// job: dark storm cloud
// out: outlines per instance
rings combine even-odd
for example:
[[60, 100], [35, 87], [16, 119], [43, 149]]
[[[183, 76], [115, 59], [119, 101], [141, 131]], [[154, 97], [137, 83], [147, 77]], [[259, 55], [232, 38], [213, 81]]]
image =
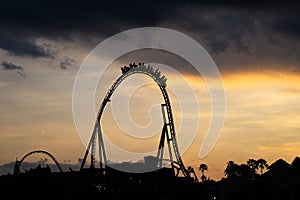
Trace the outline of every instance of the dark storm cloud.
[[[234, 50], [238, 53], [248, 55], [256, 54], [251, 48], [258, 34], [256, 21], [262, 21], [263, 31], [270, 33], [283, 33], [285, 37], [299, 38], [299, 20], [290, 13], [298, 13], [299, 4], [292, 0], [282, 1], [267, 1], [249, 0], [243, 1], [233, 0], [225, 1], [221, 0], [185, 1], [158, 0], [146, 1], [108, 1], [104, 2], [98, 1], [36, 1], [20, 1], [12, 0], [2, 3], [0, 15], [0, 48], [11, 54], [21, 56], [56, 58], [57, 53], [45, 44], [36, 43], [37, 39], [44, 38], [57, 41], [68, 41], [79, 40], [89, 47], [94, 46], [104, 38], [128, 29], [146, 26], [162, 26], [189, 33], [196, 33], [201, 40], [203, 40], [210, 52], [217, 55]], [[278, 38], [270, 36], [268, 42], [274, 46], [283, 44], [284, 37]], [[70, 60], [61, 60], [59, 68], [66, 69], [71, 65]], [[266, 13], [260, 16], [256, 13]]]
[[[241, 13], [233, 12], [229, 10], [225, 11], [222, 11], [214, 14], [216, 17], [208, 19], [204, 24], [210, 24], [210, 26], [205, 26], [208, 28], [202, 30], [200, 33], [202, 33], [204, 41], [206, 41], [207, 45], [211, 50], [211, 52], [216, 54], [220, 53], [224, 53], [229, 47], [231, 45], [239, 52], [243, 53], [250, 54], [249, 43], [247, 38], [252, 37], [255, 33], [256, 29], [253, 20], [253, 16], [251, 12], [247, 11]], [[192, 27], [197, 27], [198, 22], [197, 17], [194, 22], [192, 18], [190, 21]], [[198, 17], [202, 17], [201, 15]]]
[[[219, 0], [189, 1], [154, 0], [150, 1], [108, 1], [104, 2], [100, 1], [58, 1], [54, 0], [38, 1], [23, 1], [11, 0], [1, 4], [0, 20], [1, 28], [5, 30], [16, 27], [24, 31], [19, 37], [27, 37], [31, 35], [40, 36], [44, 36], [52, 38], [70, 38], [74, 35], [82, 33], [90, 35], [107, 36], [125, 29], [142, 26], [154, 26], [165, 20], [170, 20], [180, 18], [178, 11], [189, 13], [189, 8], [198, 6], [200, 14], [202, 9], [208, 8], [212, 9], [216, 8], [237, 9], [241, 8], [252, 9], [273, 7], [278, 4], [276, 1], [237, 1], [238, 0], [223, 1]], [[206, 28], [207, 24], [206, 25], [200, 22], [200, 24]], [[23, 30], [30, 29], [30, 32]], [[13, 51], [16, 49], [10, 49]]]
[[11, 54], [19, 56], [42, 57], [55, 57], [55, 53], [46, 48], [42, 45], [36, 43], [35, 39], [44, 38], [52, 40], [71, 40], [75, 37], [79, 37], [83, 40], [89, 40], [93, 37], [103, 37], [117, 33], [122, 30], [140, 26], [155, 26], [163, 18], [167, 15], [172, 14], [172, 4], [168, 5], [164, 2], [157, 6], [151, 2], [136, 1], [134, 2], [121, 1], [115, 2], [110, 1], [103, 3], [100, 1], [77, 1], [73, 2], [63, 1], [17, 1], [11, 0], [1, 4], [0, 21], [0, 48]]
[[4, 61], [0, 64], [2, 65], [4, 70], [24, 70], [22, 66], [19, 66], [9, 62]]
[[217, 53], [225, 52], [228, 46], [229, 46], [229, 42], [227, 40], [223, 39], [216, 39], [210, 38], [208, 41], [208, 46], [210, 46], [210, 47], [213, 52], [219, 54]]
[[20, 56], [41, 57], [54, 57], [54, 52], [46, 48], [48, 47], [44, 45], [38, 45], [31, 36], [24, 34], [23, 36], [21, 30], [17, 29], [18, 34], [17, 34], [13, 31], [5, 30], [4, 32], [3, 28], [1, 31], [0, 29], [0, 48], [5, 50], [9, 52], [11, 54], [16, 56]]
[[279, 20], [274, 23], [273, 28], [274, 30], [282, 33], [289, 37], [295, 38], [296, 39], [300, 39], [300, 14], [297, 13], [297, 14], [290, 16], [284, 18]]
[[[63, 37], [67, 37], [71, 34], [81, 33], [100, 34], [105, 36], [119, 30], [125, 26], [134, 25], [138, 26], [141, 25], [149, 26], [154, 25], [163, 18], [171, 13], [174, 7], [171, 3], [167, 5], [164, 1], [157, 6], [154, 2], [134, 1], [110, 1], [106, 2], [96, 1], [77, 1], [73, 2], [65, 1], [57, 1], [38, 1], [31, 4], [27, 2], [11, 1], [7, 1], [2, 7], [2, 11], [0, 14], [0, 21], [2, 25], [7, 26], [13, 25], [16, 26], [29, 28], [40, 34], [56, 38]], [[123, 27], [119, 27], [122, 23]]]

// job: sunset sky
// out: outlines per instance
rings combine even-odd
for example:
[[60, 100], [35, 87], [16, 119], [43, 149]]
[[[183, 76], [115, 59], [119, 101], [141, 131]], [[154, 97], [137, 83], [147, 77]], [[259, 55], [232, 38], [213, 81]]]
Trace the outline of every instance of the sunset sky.
[[[196, 137], [192, 144], [182, 155], [185, 165], [197, 169], [201, 163], [206, 163], [208, 167], [207, 175], [216, 180], [222, 177], [227, 161], [233, 160], [237, 163], [244, 163], [250, 158], [264, 158], [270, 164], [280, 158], [290, 163], [295, 157], [300, 155], [300, 24], [299, 5], [291, 1], [229, 1], [225, 4], [218, 0], [206, 1], [164, 1], [126, 1], [114, 2], [78, 1], [81, 3], [53, 1], [36, 2], [28, 1], [7, 1], [2, 3], [0, 17], [0, 165], [10, 162], [33, 150], [42, 149], [51, 152], [60, 162], [77, 163], [78, 158], [83, 158], [85, 148], [74, 123], [72, 109], [72, 92], [77, 71], [90, 51], [106, 38], [125, 30], [142, 27], [164, 27], [184, 33], [202, 45], [214, 61], [221, 73], [226, 95], [226, 112], [225, 123], [220, 138], [211, 152], [205, 157], [200, 159], [198, 155], [203, 139], [208, 127], [210, 115], [210, 97], [202, 78], [186, 61], [166, 52], [154, 50], [146, 50], [125, 55], [114, 62], [106, 73], [106, 79], [100, 83], [97, 89], [96, 107], [98, 107], [110, 86], [121, 74], [120, 67], [131, 62], [160, 63], [172, 67], [183, 75], [194, 90], [200, 109], [199, 115], [189, 115], [200, 119]], [[156, 86], [151, 84], [134, 91], [130, 99], [130, 109], [134, 121], [142, 127], [150, 122], [148, 112], [153, 109], [154, 114], [160, 111], [151, 105], [161, 103], [160, 93]], [[146, 144], [126, 139], [111, 118], [112, 107], [108, 107], [104, 114], [103, 129], [118, 144], [131, 152], [157, 149], [159, 134]], [[132, 92], [129, 87], [137, 83], [135, 77], [130, 77], [117, 91], [112, 101], [121, 102], [122, 97]], [[178, 120], [181, 114], [177, 99], [170, 93], [175, 119], [175, 127], [180, 127]], [[175, 73], [166, 73], [169, 87], [180, 87]], [[182, 103], [189, 104], [189, 99], [182, 99]], [[194, 131], [187, 129], [182, 132]]]

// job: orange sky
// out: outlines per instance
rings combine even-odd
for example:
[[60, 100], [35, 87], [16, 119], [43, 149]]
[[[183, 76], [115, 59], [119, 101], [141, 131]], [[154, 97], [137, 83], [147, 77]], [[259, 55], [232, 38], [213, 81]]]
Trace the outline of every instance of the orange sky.
[[[224, 74], [223, 79], [227, 100], [225, 124], [220, 138], [210, 154], [201, 160], [198, 156], [200, 147], [208, 127], [210, 114], [210, 98], [202, 78], [186, 77], [196, 91], [200, 107], [200, 123], [195, 140], [182, 157], [186, 166], [192, 165], [196, 170], [200, 163], [208, 163], [209, 170], [205, 173], [216, 181], [222, 177], [227, 161], [232, 160], [238, 163], [244, 163], [250, 158], [265, 158], [270, 164], [281, 157], [290, 163], [300, 150], [299, 120], [300, 96], [299, 86], [300, 80], [299, 75], [291, 73], [284, 73], [273, 71], [263, 71], [259, 72], [242, 72], [231, 74]], [[50, 71], [39, 73], [39, 79], [22, 80], [21, 78], [12, 85], [9, 80], [1, 82], [0, 91], [7, 94], [3, 98], [0, 106], [1, 112], [6, 114], [0, 116], [1, 133], [0, 138], [0, 163], [12, 162], [16, 157], [20, 158], [26, 153], [32, 150], [41, 149], [49, 151], [60, 161], [69, 160], [75, 164], [78, 158], [83, 157], [85, 149], [76, 131], [72, 115], [71, 99], [74, 75], [62, 74], [52, 77], [51, 82], [40, 82], [44, 77], [46, 81]], [[135, 107], [141, 107], [136, 111], [132, 111], [133, 118], [138, 124], [143, 125], [149, 123], [148, 109], [151, 108], [151, 102], [159, 103], [160, 95], [158, 89], [150, 85], [139, 89], [132, 95], [131, 100]], [[104, 130], [114, 130], [115, 137], [124, 139], [118, 141], [119, 145], [131, 151], [155, 150], [157, 147], [159, 134], [150, 141], [148, 146], [143, 143], [132, 146], [131, 141], [126, 139], [114, 126], [107, 108], [104, 118]], [[176, 98], [170, 93], [175, 119], [175, 128], [180, 126], [177, 119], [180, 115]], [[131, 83], [126, 81], [114, 95], [119, 95], [119, 91], [126, 96], [126, 88]], [[172, 80], [171, 74], [167, 79], [170, 86], [178, 82]], [[29, 87], [22, 87], [25, 83], [32, 85]], [[147, 96], [151, 92], [152, 96], [151, 101]], [[49, 88], [45, 92], [44, 87]], [[188, 98], [182, 102], [188, 102]], [[13, 87], [15, 92], [11, 92]], [[100, 104], [100, 100], [96, 103]]]
[[[33, 150], [42, 149], [50, 152], [61, 162], [77, 163], [78, 159], [83, 157], [85, 148], [74, 122], [72, 106], [72, 94], [76, 74], [87, 55], [100, 43], [120, 32], [141, 27], [162, 27], [186, 34], [203, 46], [214, 61], [221, 72], [226, 95], [226, 117], [221, 136], [212, 150], [206, 157], [199, 159], [199, 152], [212, 115], [210, 94], [203, 80], [195, 74], [196, 70], [191, 68], [189, 61], [173, 53], [161, 50], [147, 48], [129, 52], [116, 59], [100, 83], [95, 96], [96, 109], [114, 80], [121, 75], [120, 67], [131, 62], [160, 63], [170, 66], [182, 73], [193, 89], [200, 112], [196, 112], [188, 95], [178, 100], [170, 88], [176, 88], [184, 94], [188, 93], [175, 74], [167, 73], [169, 93], [174, 113], [175, 127], [179, 137], [178, 144], [183, 146], [189, 142], [187, 138], [195, 132], [196, 136], [192, 143], [182, 154], [185, 165], [196, 168], [202, 163], [207, 163], [209, 170], [205, 173], [213, 179], [221, 179], [227, 161], [233, 160], [237, 163], [244, 163], [250, 158], [265, 158], [269, 164], [281, 157], [290, 163], [300, 152], [300, 121], [300, 73], [299, 69], [300, 57], [299, 6], [288, 1], [233, 1], [226, 5], [217, 1], [163, 1], [139, 4], [135, 1], [118, 4], [112, 1], [85, 4], [62, 2], [58, 5], [50, 1], [32, 4], [26, 3], [15, 5], [15, 1], [6, 1], [1, 4], [0, 47], [0, 165], [10, 162]], [[114, 95], [113, 101], [106, 109], [103, 119], [103, 131], [120, 146], [134, 152], [156, 150], [162, 121], [159, 105], [162, 101], [161, 94], [155, 85], [149, 84], [134, 90], [137, 83], [148, 79], [138, 76], [132, 76], [121, 85]], [[138, 128], [146, 126], [141, 133], [146, 134], [153, 133], [149, 140], [133, 140], [116, 126], [111, 110], [115, 112], [121, 121], [127, 119], [123, 108], [127, 108], [128, 95], [130, 115]], [[187, 43], [167, 35], [166, 39], [160, 41], [159, 46], [166, 40], [171, 39], [167, 49], [177, 43], [192, 57], [201, 58], [199, 51], [189, 49]], [[145, 36], [136, 47], [152, 44], [159, 34], [151, 35], [143, 34]], [[120, 43], [116, 42], [114, 47], [106, 48], [99, 56], [100, 60], [120, 49]], [[89, 137], [94, 122], [87, 119], [85, 136]], [[136, 37], [128, 37], [123, 35], [120, 39], [128, 42], [129, 46], [134, 46], [129, 40]], [[138, 131], [125, 123], [123, 128], [130, 132]], [[192, 125], [191, 120], [199, 120], [199, 127], [195, 129]], [[188, 107], [184, 113], [180, 112], [180, 102]], [[179, 121], [182, 116], [187, 119], [187, 127]], [[144, 7], [152, 12], [138, 12]], [[100, 63], [94, 62], [95, 67]]]

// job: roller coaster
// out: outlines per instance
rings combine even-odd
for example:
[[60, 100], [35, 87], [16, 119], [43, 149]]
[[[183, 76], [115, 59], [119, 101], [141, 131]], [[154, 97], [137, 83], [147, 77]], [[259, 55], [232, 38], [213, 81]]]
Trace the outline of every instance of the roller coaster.
[[[87, 160], [88, 155], [90, 155], [90, 165], [87, 169], [96, 169], [96, 161], [95, 157], [97, 140], [98, 138], [98, 143], [100, 171], [105, 175], [105, 170], [108, 166], [101, 126], [101, 119], [105, 108], [108, 102], [110, 102], [113, 94], [119, 85], [128, 77], [134, 74], [144, 74], [152, 78], [160, 90], [163, 97], [164, 101], [161, 105], [162, 113], [164, 122], [158, 147], [154, 163], [156, 169], [163, 168], [163, 160], [167, 160], [170, 161], [172, 171], [177, 178], [180, 173], [185, 177], [191, 179], [195, 182], [199, 182], [194, 169], [190, 166], [186, 168], [180, 154], [176, 138], [176, 134], [170, 99], [166, 87], [167, 87], [166, 78], [158, 69], [154, 69], [152, 66], [148, 65], [147, 66], [143, 63], [136, 64], [131, 62], [129, 66], [125, 66], [121, 68], [122, 75], [114, 82], [106, 94], [99, 108], [93, 131], [84, 155], [79, 171], [81, 172], [86, 170]], [[53, 155], [43, 150], [35, 150], [24, 155], [20, 161], [16, 160], [14, 168], [14, 174], [20, 174], [21, 172], [20, 168], [23, 161], [30, 156], [36, 154], [44, 154], [51, 158], [55, 163], [60, 172], [63, 172], [58, 162]], [[165, 143], [167, 143], [167, 148], [169, 155], [169, 159], [164, 159], [164, 153]]]
[[[191, 167], [186, 168], [182, 160], [179, 150], [177, 142], [176, 137], [175, 127], [173, 118], [172, 109], [170, 101], [166, 87], [167, 87], [166, 78], [158, 69], [154, 69], [152, 66], [141, 63], [136, 64], [134, 63], [130, 63], [129, 66], [125, 66], [121, 68], [122, 75], [114, 82], [106, 94], [99, 108], [93, 131], [93, 132], [87, 147], [85, 153], [83, 160], [81, 164], [80, 171], [84, 170], [86, 163], [88, 155], [90, 154], [90, 168], [95, 168], [95, 156], [97, 139], [98, 137], [100, 169], [104, 172], [107, 161], [102, 132], [101, 125], [101, 119], [104, 110], [108, 102], [110, 102], [113, 94], [119, 85], [128, 77], [134, 74], [143, 74], [147, 75], [152, 78], [159, 88], [162, 94], [164, 101], [161, 105], [163, 114], [164, 123], [158, 148], [157, 153], [157, 167], [162, 167], [163, 156], [165, 143], [167, 143], [168, 147], [169, 157], [170, 155], [171, 166], [174, 171], [176, 178], [181, 172], [184, 177], [193, 179], [197, 183], [198, 179], [193, 168]], [[172, 158], [174, 153], [175, 158], [176, 159]]]
[[21, 172], [21, 165], [25, 159], [35, 154], [42, 154], [46, 155], [54, 161], [57, 167], [60, 172], [63, 172], [62, 168], [60, 167], [59, 163], [53, 155], [46, 151], [42, 150], [36, 150], [32, 151], [24, 155], [20, 161], [16, 160], [14, 168], [14, 174], [20, 174]]

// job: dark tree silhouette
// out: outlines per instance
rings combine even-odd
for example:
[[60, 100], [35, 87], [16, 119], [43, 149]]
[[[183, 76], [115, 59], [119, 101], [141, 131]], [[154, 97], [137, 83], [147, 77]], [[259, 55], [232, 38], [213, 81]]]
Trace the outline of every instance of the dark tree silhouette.
[[260, 168], [260, 173], [262, 176], [263, 170], [264, 169], [266, 168], [267, 170], [269, 166], [268, 165], [266, 160], [262, 158], [261, 158], [257, 160], [258, 168]]
[[206, 181], [206, 177], [204, 173], [204, 172], [208, 170], [208, 166], [207, 165], [202, 163], [201, 165], [200, 163], [199, 170], [200, 171], [202, 172], [202, 177], [201, 175], [202, 182], [205, 182]]
[[228, 178], [236, 177], [238, 169], [238, 165], [235, 163], [233, 162], [235, 161], [228, 161], [227, 164], [227, 166], [225, 170], [224, 171], [225, 176]]
[[238, 172], [237, 170], [238, 174], [237, 175], [240, 180], [244, 182], [248, 182], [254, 180], [255, 172], [254, 170], [249, 167], [249, 166], [245, 164], [242, 164], [238, 166]]
[[251, 169], [252, 169], [255, 173], [258, 168], [258, 164], [257, 160], [253, 159], [249, 159], [247, 162], [247, 164], [250, 168]]
[[255, 177], [255, 171], [245, 164], [237, 165], [239, 164], [234, 163], [234, 161], [229, 161], [228, 160], [226, 169], [224, 171], [225, 176], [227, 180], [232, 181], [246, 182], [253, 181]]

